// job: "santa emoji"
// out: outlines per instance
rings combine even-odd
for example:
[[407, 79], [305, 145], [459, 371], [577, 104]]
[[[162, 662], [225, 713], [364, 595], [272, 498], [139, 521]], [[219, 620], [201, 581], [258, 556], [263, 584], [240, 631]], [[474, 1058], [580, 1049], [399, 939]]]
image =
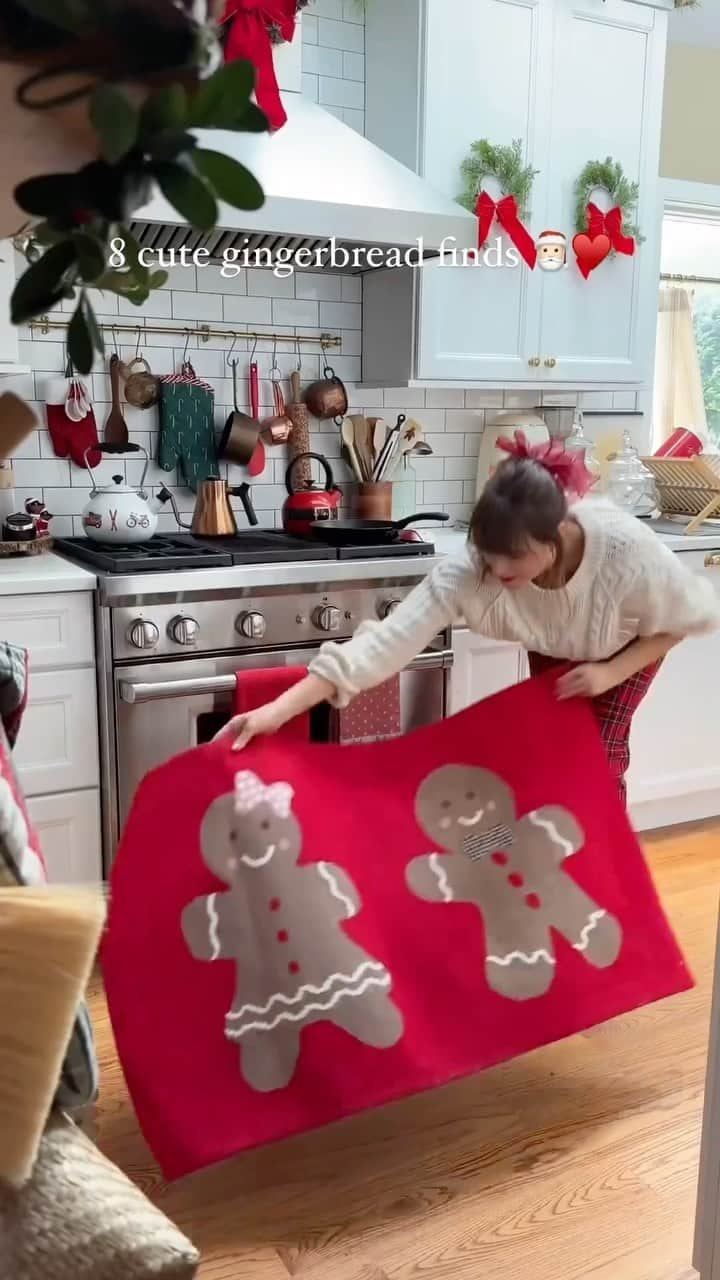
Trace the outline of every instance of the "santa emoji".
[[557, 271], [566, 265], [567, 251], [567, 238], [561, 231], [545, 230], [539, 236], [536, 243], [537, 253], [537, 265], [544, 271]]

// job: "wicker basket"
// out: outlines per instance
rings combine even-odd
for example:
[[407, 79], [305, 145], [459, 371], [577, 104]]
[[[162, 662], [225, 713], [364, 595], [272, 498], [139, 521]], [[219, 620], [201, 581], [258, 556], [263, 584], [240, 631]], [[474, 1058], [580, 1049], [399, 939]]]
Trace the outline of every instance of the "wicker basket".
[[683, 532], [693, 534], [706, 519], [720, 515], [720, 455], [705, 455], [687, 459], [646, 457], [641, 460], [653, 476], [656, 484], [660, 509], [663, 515], [684, 515], [692, 517]]

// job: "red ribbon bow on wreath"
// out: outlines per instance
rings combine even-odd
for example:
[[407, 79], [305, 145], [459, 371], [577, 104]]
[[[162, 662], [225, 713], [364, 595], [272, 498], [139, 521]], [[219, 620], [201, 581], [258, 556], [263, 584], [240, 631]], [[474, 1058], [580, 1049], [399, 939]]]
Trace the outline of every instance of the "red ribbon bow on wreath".
[[495, 216], [502, 228], [516, 247], [529, 267], [534, 270], [538, 253], [533, 239], [524, 226], [519, 217], [516, 198], [509, 194], [496, 202], [487, 192], [482, 191], [477, 198], [476, 211], [479, 225], [478, 242], [478, 249], [482, 249], [487, 239]]
[[623, 220], [623, 210], [617, 205], [605, 214], [595, 203], [590, 202], [587, 206], [588, 232], [592, 240], [598, 235], [605, 234], [609, 239], [612, 247], [616, 252], [632, 256], [635, 251], [636, 243], [634, 237], [624, 235], [622, 230]]
[[256, 69], [256, 97], [258, 105], [267, 117], [271, 130], [279, 130], [286, 122], [287, 118], [281, 99], [273, 62], [273, 47], [269, 27], [276, 26], [286, 42], [292, 41], [295, 30], [296, 0], [227, 0], [222, 24], [231, 23], [225, 50], [225, 62], [243, 59], [250, 61]]

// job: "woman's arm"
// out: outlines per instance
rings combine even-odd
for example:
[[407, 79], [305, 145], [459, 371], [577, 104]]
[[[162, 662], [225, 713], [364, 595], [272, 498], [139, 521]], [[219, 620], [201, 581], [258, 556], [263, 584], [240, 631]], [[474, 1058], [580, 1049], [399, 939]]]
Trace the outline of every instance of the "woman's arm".
[[659, 661], [680, 642], [681, 637], [664, 634], [639, 638], [610, 660], [580, 665], [559, 679], [556, 690], [561, 701], [577, 697], [596, 697], [621, 684], [637, 673]]

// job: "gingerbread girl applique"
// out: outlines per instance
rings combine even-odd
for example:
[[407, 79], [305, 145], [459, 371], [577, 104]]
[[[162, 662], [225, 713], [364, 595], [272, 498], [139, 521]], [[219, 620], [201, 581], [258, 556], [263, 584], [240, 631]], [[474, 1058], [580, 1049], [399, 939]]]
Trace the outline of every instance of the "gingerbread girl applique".
[[558, 931], [594, 968], [605, 969], [616, 961], [623, 941], [619, 921], [594, 902], [566, 872], [565, 860], [582, 847], [584, 836], [573, 815], [562, 807], [545, 806], [517, 820], [513, 793], [496, 774], [474, 766], [448, 765], [430, 774], [416, 795], [416, 817], [428, 837], [447, 852], [414, 859], [405, 873], [410, 890], [426, 901], [445, 903], [472, 903], [480, 911], [485, 925], [486, 977], [491, 990], [509, 999], [520, 1001], [542, 996], [552, 986], [557, 964], [552, 931]]
[[201, 828], [201, 850], [206, 865], [229, 886], [227, 891], [198, 898], [186, 907], [182, 916], [182, 932], [194, 958], [205, 961], [234, 960], [237, 972], [236, 995], [225, 1022], [225, 1036], [240, 1046], [242, 1074], [249, 1085], [261, 1093], [285, 1087], [292, 1079], [299, 1055], [302, 1029], [317, 1021], [329, 1020], [365, 1045], [387, 1049], [398, 1042], [404, 1031], [402, 1015], [390, 997], [392, 982], [389, 971], [345, 934], [340, 923], [357, 915], [362, 904], [354, 883], [342, 869], [325, 861], [298, 867], [303, 834], [292, 810], [293, 789], [286, 783], [265, 784], [251, 771], [236, 774], [235, 792], [220, 796], [207, 810]]

